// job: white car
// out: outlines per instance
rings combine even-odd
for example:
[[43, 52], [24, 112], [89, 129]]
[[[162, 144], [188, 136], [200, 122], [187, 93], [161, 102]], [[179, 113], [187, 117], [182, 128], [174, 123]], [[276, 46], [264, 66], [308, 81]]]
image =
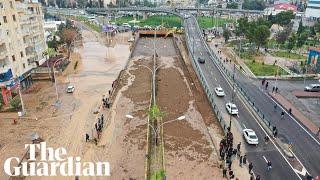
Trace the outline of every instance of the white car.
[[258, 138], [254, 131], [251, 129], [244, 129], [243, 131], [243, 135], [248, 144], [257, 145], [258, 145]]
[[68, 85], [67, 89], [67, 93], [73, 93], [75, 88], [74, 87], [73, 85]]
[[216, 95], [220, 97], [226, 96], [225, 95], [225, 94], [222, 88], [220, 87], [216, 87], [215, 90]]
[[238, 114], [238, 110], [235, 104], [234, 104], [230, 102], [226, 104], [226, 108], [229, 114], [233, 115], [237, 115]]

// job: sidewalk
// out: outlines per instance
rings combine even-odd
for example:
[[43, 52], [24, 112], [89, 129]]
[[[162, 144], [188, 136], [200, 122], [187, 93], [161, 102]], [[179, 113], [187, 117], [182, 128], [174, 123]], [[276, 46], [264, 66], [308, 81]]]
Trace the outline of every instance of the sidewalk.
[[292, 109], [292, 115], [298, 120], [306, 127], [312, 132], [315, 134], [316, 134], [319, 128], [301, 113], [293, 104], [280, 94], [278, 93], [273, 93], [269, 92], [268, 94], [276, 101], [280, 104], [287, 110], [290, 108]]

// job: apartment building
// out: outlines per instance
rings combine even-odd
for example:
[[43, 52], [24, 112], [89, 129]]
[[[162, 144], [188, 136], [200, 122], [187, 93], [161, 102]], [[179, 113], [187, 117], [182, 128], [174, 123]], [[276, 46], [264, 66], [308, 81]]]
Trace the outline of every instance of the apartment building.
[[41, 4], [36, 0], [0, 0], [0, 85], [2, 98], [0, 100], [3, 104], [8, 104], [11, 98], [15, 96], [16, 91], [20, 83], [21, 88], [26, 88], [32, 83], [31, 72], [32, 69], [42, 64], [46, 60], [42, 53], [46, 50], [46, 45], [44, 36], [43, 23], [44, 22], [42, 12]]

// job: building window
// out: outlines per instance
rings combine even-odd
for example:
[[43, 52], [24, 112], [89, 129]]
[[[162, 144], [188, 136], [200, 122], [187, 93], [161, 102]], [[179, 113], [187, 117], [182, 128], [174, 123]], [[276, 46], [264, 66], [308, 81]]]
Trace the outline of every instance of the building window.
[[12, 55], [12, 60], [13, 62], [17, 59], [15, 59], [15, 55]]
[[3, 16], [3, 19], [4, 23], [7, 23], [7, 17], [5, 16]]
[[23, 63], [23, 68], [25, 68], [25, 63]]
[[24, 57], [23, 51], [20, 52], [21, 57]]
[[14, 15], [12, 15], [13, 21], [16, 21], [16, 16]]
[[13, 8], [13, 3], [14, 2], [10, 1], [10, 7]]

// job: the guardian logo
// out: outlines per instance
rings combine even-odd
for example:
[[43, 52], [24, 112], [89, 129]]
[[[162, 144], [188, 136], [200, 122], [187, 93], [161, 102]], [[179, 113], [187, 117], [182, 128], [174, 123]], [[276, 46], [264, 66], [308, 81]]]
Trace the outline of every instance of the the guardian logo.
[[[26, 144], [25, 149], [29, 149], [29, 157], [28, 161], [22, 162], [21, 161], [21, 165], [12, 168], [12, 164], [16, 164], [20, 163], [20, 159], [17, 157], [12, 157], [7, 159], [4, 164], [4, 170], [7, 175], [12, 176], [68, 176], [110, 176], [110, 167], [108, 162], [95, 162], [97, 163], [89, 162], [81, 162], [81, 157], [66, 157], [67, 153], [66, 149], [62, 147], [55, 149], [50, 147], [46, 147], [46, 143], [44, 142], [38, 144]], [[36, 158], [36, 150], [38, 149], [40, 154], [40, 158]]]

